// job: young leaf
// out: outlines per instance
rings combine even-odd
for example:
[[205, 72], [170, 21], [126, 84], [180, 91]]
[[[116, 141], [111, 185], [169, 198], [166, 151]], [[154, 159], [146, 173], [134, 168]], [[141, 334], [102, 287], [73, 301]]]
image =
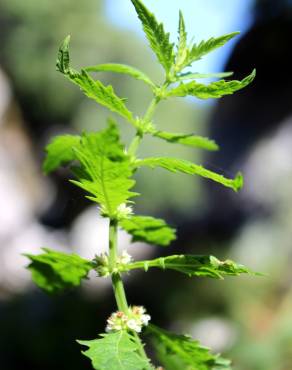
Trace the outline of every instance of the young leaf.
[[62, 291], [67, 288], [75, 287], [80, 285], [82, 279], [87, 278], [88, 272], [94, 268], [93, 264], [89, 261], [80, 257], [75, 254], [68, 254], [52, 250], [47, 248], [42, 248], [45, 253], [38, 255], [25, 254], [25, 256], [29, 258], [31, 262], [27, 267], [31, 272], [33, 281], [43, 290], [48, 293], [57, 293]]
[[212, 38], [206, 41], [203, 41], [198, 44], [194, 44], [190, 48], [186, 46], [187, 41], [186, 39], [187, 35], [185, 31], [185, 27], [182, 15], [180, 15], [179, 30], [179, 35], [178, 53], [176, 59], [176, 63], [175, 68], [177, 72], [182, 71], [185, 67], [193, 65], [192, 63], [200, 59], [205, 55], [218, 48], [221, 47], [240, 32], [235, 32], [221, 36], [217, 38]]
[[66, 164], [72, 162], [76, 158], [75, 153], [73, 150], [73, 147], [78, 147], [80, 142], [80, 136], [74, 135], [64, 135], [55, 137], [47, 146], [46, 149], [46, 156], [45, 160], [43, 164], [43, 171], [47, 174], [53, 171], [59, 167]]
[[207, 138], [191, 134], [172, 133], [161, 131], [155, 131], [152, 136], [158, 137], [169, 142], [173, 143], [177, 143], [192, 147], [195, 147], [211, 151], [215, 151], [219, 149], [218, 145], [212, 140], [211, 140]]
[[156, 158], [148, 158], [141, 160], [137, 160], [135, 163], [136, 167], [147, 166], [151, 168], [159, 167], [163, 168], [172, 172], [180, 172], [193, 175], [198, 175], [205, 178], [210, 179], [221, 184], [226, 187], [232, 188], [236, 192], [242, 188], [243, 184], [243, 177], [239, 172], [234, 179], [230, 179], [226, 178], [222, 175], [216, 173], [206, 169], [202, 166], [194, 164], [188, 161], [174, 158], [166, 157], [158, 157]]
[[147, 360], [141, 357], [138, 352], [138, 347], [132, 335], [125, 331], [114, 332], [106, 334], [102, 334], [100, 339], [88, 341], [78, 341], [79, 344], [89, 347], [90, 348], [86, 351], [82, 353], [91, 359], [93, 368], [97, 370], [154, 370]]
[[156, 55], [159, 61], [164, 68], [167, 74], [168, 74], [174, 62], [174, 54], [173, 45], [169, 39], [169, 33], [166, 33], [164, 30], [163, 24], [158, 22], [155, 17], [145, 6], [140, 0], [131, 0], [134, 6], [143, 27], [143, 29], [152, 49]]
[[125, 153], [122, 146], [119, 141], [119, 134], [116, 126], [112, 122], [107, 129], [97, 133], [85, 133], [82, 135], [79, 147], [75, 149], [75, 154], [81, 165], [81, 171], [79, 171], [80, 179], [70, 181], [93, 195], [87, 197], [91, 200], [100, 204], [104, 213], [109, 216], [115, 217], [118, 207], [122, 204], [127, 202], [129, 198], [137, 195], [137, 193], [128, 191], [134, 186], [135, 181], [131, 179], [132, 173], [130, 159]]
[[205, 74], [199, 73], [185, 72], [187, 73], [182, 73], [178, 75], [177, 76], [177, 80], [179, 81], [196, 79], [213, 78], [222, 78], [229, 77], [233, 75], [233, 72], [225, 72], [213, 73], [209, 73]]
[[237, 91], [242, 89], [251, 83], [254, 80], [256, 73], [255, 69], [253, 72], [242, 80], [241, 81], [235, 80], [229, 81], [221, 80], [211, 83], [207, 85], [198, 83], [195, 80], [185, 84], [181, 83], [180, 85], [169, 91], [167, 95], [168, 97], [172, 96], [177, 97], [194, 96], [200, 99], [219, 98], [226, 95], [230, 95]]
[[218, 48], [223, 46], [230, 40], [240, 33], [238, 32], [234, 32], [215, 38], [210, 38], [210, 39], [206, 41], [202, 41], [198, 44], [194, 44], [191, 49], [189, 57], [188, 64], [192, 64], [193, 62], [198, 60], [202, 58], [205, 55], [213, 51]]
[[158, 359], [167, 370], [176, 370], [180, 369], [189, 370], [231, 370], [231, 364], [229, 360], [223, 358], [218, 355], [213, 355], [208, 348], [201, 346], [199, 342], [194, 340], [190, 337], [185, 335], [178, 335], [167, 331], [153, 325], [149, 325], [147, 331], [152, 338], [153, 343], [156, 350]]
[[183, 65], [188, 54], [187, 41], [187, 33], [185, 28], [185, 24], [182, 12], [180, 11], [179, 13], [179, 17], [178, 38], [177, 53], [175, 63], [177, 69], [180, 70], [181, 65]]
[[94, 66], [90, 66], [83, 69], [87, 72], [111, 72], [115, 73], [126, 74], [138, 80], [140, 80], [144, 82], [153, 88], [155, 88], [155, 85], [147, 75], [141, 71], [133, 67], [126, 65], [122, 64], [118, 64], [112, 63], [114, 64], [102, 64]]
[[99, 81], [95, 81], [89, 76], [85, 70], [81, 70], [81, 74], [70, 67], [69, 44], [70, 39], [71, 38], [67, 37], [60, 47], [56, 66], [58, 70], [66, 76], [70, 81], [79, 86], [86, 96], [94, 100], [98, 103], [104, 106], [110, 110], [120, 115], [131, 123], [135, 125], [135, 121], [131, 112], [127, 108], [124, 103], [123, 99], [119, 98], [115, 93], [111, 85], [105, 86]]
[[124, 103], [123, 99], [119, 98], [115, 93], [111, 85], [105, 87], [99, 80], [95, 81], [83, 70], [79, 73], [70, 74], [69, 79], [73, 82], [78, 85], [85, 94], [85, 95], [114, 112], [117, 113], [130, 122], [134, 124], [134, 119], [132, 114], [127, 108]]
[[171, 256], [158, 258], [153, 260], [133, 262], [127, 266], [127, 270], [140, 269], [144, 269], [146, 272], [150, 268], [171, 269], [187, 275], [191, 277], [195, 276], [200, 277], [208, 277], [218, 279], [222, 279], [226, 276], [238, 276], [241, 274], [245, 274], [260, 275], [253, 272], [244, 266], [236, 263], [230, 260], [221, 261], [213, 256], [189, 255], [173, 255]]
[[176, 235], [175, 234], [176, 230], [167, 225], [164, 220], [160, 219], [156, 219], [151, 217], [141, 216], [133, 216], [129, 218], [122, 220], [120, 224], [121, 227], [130, 234], [132, 235], [132, 242], [140, 241], [152, 244], [163, 246], [168, 246], [172, 241], [176, 239]]
[[56, 66], [57, 70], [64, 74], [66, 74], [70, 72], [70, 58], [69, 51], [70, 35], [68, 35], [64, 40], [60, 47], [59, 48], [58, 55], [56, 63]]

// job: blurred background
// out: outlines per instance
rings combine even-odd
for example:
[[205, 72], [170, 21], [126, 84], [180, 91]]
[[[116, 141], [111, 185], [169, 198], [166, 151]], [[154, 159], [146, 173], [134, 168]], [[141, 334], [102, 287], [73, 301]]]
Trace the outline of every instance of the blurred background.
[[[171, 38], [175, 41], [179, 7], [184, 11], [188, 31], [197, 41], [237, 30], [242, 34], [228, 45], [206, 57], [192, 68], [197, 72], [234, 71], [237, 80], [257, 68], [257, 78], [251, 86], [236, 94], [216, 101], [180, 100], [162, 103], [156, 115], [156, 123], [160, 128], [180, 132], [194, 132], [212, 137], [221, 147], [220, 152], [209, 154], [147, 138], [141, 148], [140, 155], [174, 155], [195, 161], [227, 176], [234, 176], [239, 169], [245, 174], [245, 188], [238, 194], [205, 180], [156, 170], [139, 172], [137, 190], [144, 195], [137, 199], [136, 212], [161, 217], [178, 227], [178, 240], [166, 253], [213, 254], [220, 258], [231, 258], [258, 271], [269, 273], [265, 278], [241, 277], [222, 281], [188, 279], [175, 273], [154, 271], [150, 274], [136, 273], [125, 278], [130, 302], [146, 306], [156, 324], [193, 335], [215, 351], [232, 357], [236, 370], [292, 370], [292, 186], [292, 87], [291, 62], [292, 0], [196, 0], [190, 1], [144, 0], [171, 32]], [[92, 339], [104, 330], [105, 320], [113, 310], [114, 303], [110, 285], [106, 280], [90, 279], [81, 288], [58, 297], [48, 297], [33, 285], [22, 253], [38, 253], [41, 247], [77, 252], [88, 259], [107, 248], [107, 222], [99, 217], [97, 207], [90, 205], [81, 192], [67, 181], [68, 172], [64, 169], [48, 177], [42, 176], [41, 167], [45, 146], [55, 134], [95, 130], [104, 127], [108, 112], [83, 96], [80, 91], [55, 71], [56, 52], [61, 41], [69, 33], [72, 37], [71, 46], [72, 64], [76, 67], [109, 62], [127, 63], [143, 70], [159, 83], [162, 73], [140, 29], [140, 25], [128, 0], [89, 0], [82, 2], [58, 1], [58, 6], [49, 0], [1, 0], [0, 7], [0, 370], [91, 369], [89, 361], [81, 355], [76, 339]], [[147, 87], [124, 76], [100, 74], [102, 81], [113, 84], [119, 95], [128, 97], [128, 105], [136, 113], [143, 113], [150, 97]], [[139, 244], [129, 246], [129, 237], [121, 232], [119, 243], [137, 258], [149, 258], [161, 255], [165, 250]], [[121, 121], [124, 139], [127, 143], [134, 131]]]

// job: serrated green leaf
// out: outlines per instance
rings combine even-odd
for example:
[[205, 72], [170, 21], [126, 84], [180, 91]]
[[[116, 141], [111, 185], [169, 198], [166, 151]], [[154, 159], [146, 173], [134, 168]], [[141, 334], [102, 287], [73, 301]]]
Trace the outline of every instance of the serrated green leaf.
[[147, 360], [141, 357], [138, 352], [138, 346], [135, 342], [134, 337], [129, 333], [125, 331], [113, 332], [115, 333], [102, 334], [100, 339], [88, 341], [78, 341], [79, 344], [89, 347], [89, 349], [82, 353], [91, 360], [93, 368], [97, 370], [154, 370]]
[[185, 24], [182, 12], [180, 10], [179, 14], [179, 18], [178, 37], [177, 54], [175, 60], [175, 64], [177, 69], [180, 70], [181, 65], [183, 64], [188, 54], [187, 41], [187, 34], [185, 26]]
[[194, 72], [196, 73], [190, 72], [185, 72], [187, 73], [182, 73], [178, 75], [177, 76], [177, 81], [190, 80], [195, 79], [214, 78], [222, 78], [229, 77], [233, 75], [233, 72], [227, 72], [211, 73], [203, 74], [205, 73], [200, 73]]
[[89, 271], [94, 267], [91, 262], [75, 254], [69, 254], [52, 250], [47, 248], [42, 248], [45, 253], [38, 255], [25, 254], [25, 256], [29, 258], [31, 262], [27, 267], [31, 272], [33, 281], [43, 290], [48, 293], [57, 293], [62, 291], [65, 289], [75, 287], [80, 285], [82, 279], [86, 279]]
[[176, 370], [180, 369], [187, 370], [231, 370], [231, 361], [224, 359], [219, 355], [212, 354], [208, 348], [202, 346], [199, 342], [194, 340], [190, 337], [185, 335], [178, 335], [162, 329], [153, 325], [149, 325], [147, 331], [151, 337], [159, 359], [163, 366], [168, 370]]
[[127, 232], [132, 235], [132, 242], [140, 241], [152, 244], [163, 246], [168, 246], [172, 241], [176, 239], [176, 230], [167, 225], [164, 220], [146, 216], [132, 216], [131, 218], [125, 219], [120, 222], [120, 226]]
[[249, 269], [242, 265], [229, 260], [221, 261], [214, 256], [194, 255], [173, 255], [171, 256], [158, 258], [153, 260], [143, 261], [138, 261], [127, 265], [127, 270], [142, 269], [146, 271], [150, 268], [159, 268], [164, 270], [167, 269], [174, 270], [187, 275], [191, 277], [195, 276], [200, 277], [208, 277], [218, 279], [222, 279], [226, 276], [238, 276], [242, 274], [260, 275], [253, 272]]
[[71, 81], [78, 85], [85, 94], [85, 95], [114, 112], [117, 113], [130, 122], [134, 123], [133, 115], [126, 107], [124, 101], [116, 95], [111, 85], [107, 86], [103, 85], [100, 81], [96, 81], [91, 78], [83, 69], [80, 73], [72, 73], [68, 76]]
[[191, 134], [173, 133], [166, 132], [162, 131], [153, 131], [153, 136], [160, 138], [167, 141], [171, 143], [177, 143], [188, 146], [193, 147], [195, 147], [211, 151], [215, 151], [219, 149], [218, 145], [212, 140], [208, 139], [208, 138]]
[[83, 68], [80, 73], [70, 67], [69, 42], [71, 38], [67, 37], [60, 47], [59, 50], [57, 62], [57, 69], [67, 77], [70, 81], [79, 86], [86, 96], [94, 100], [98, 103], [104, 106], [110, 110], [120, 115], [134, 125], [135, 125], [135, 121], [131, 112], [127, 108], [123, 100], [115, 94], [115, 93], [111, 85], [107, 86], [103, 85], [100, 81], [96, 81], [91, 78]]
[[65, 74], [69, 73], [70, 69], [70, 58], [69, 51], [70, 35], [68, 35], [64, 40], [60, 47], [59, 48], [58, 55], [56, 63], [56, 66], [57, 70], [64, 74]]
[[196, 61], [201, 59], [205, 55], [222, 46], [238, 34], [240, 32], [235, 32], [228, 34], [215, 38], [211, 38], [206, 41], [202, 41], [198, 44], [194, 44], [190, 47], [187, 46], [187, 36], [183, 19], [182, 15], [180, 13], [179, 30], [179, 38], [178, 51], [176, 59], [176, 63], [175, 68], [176, 72], [182, 71], [185, 67], [190, 66]]
[[231, 32], [233, 33], [226, 34], [219, 37], [213, 38], [213, 37], [205, 41], [202, 41], [198, 44], [194, 44], [191, 49], [189, 57], [188, 64], [190, 64], [200, 59], [205, 55], [223, 46], [229, 41], [237, 35], [240, 33], [238, 32]]
[[146, 166], [151, 168], [160, 167], [175, 173], [176, 172], [181, 172], [187, 174], [194, 175], [198, 175], [205, 178], [212, 180], [221, 184], [226, 187], [232, 188], [236, 192], [242, 188], [243, 184], [243, 177], [239, 172], [234, 179], [230, 179], [226, 178], [222, 175], [216, 173], [206, 169], [202, 166], [194, 164], [186, 160], [179, 159], [167, 157], [158, 157], [156, 158], [147, 158], [142, 160], [138, 160], [134, 163], [136, 167]]
[[256, 73], [255, 69], [253, 72], [242, 80], [241, 81], [235, 80], [229, 81], [221, 80], [211, 83], [207, 85], [199, 83], [195, 81], [190, 82], [185, 84], [182, 83], [178, 86], [168, 92], [167, 95], [169, 97], [177, 97], [194, 96], [200, 99], [219, 98], [226, 95], [230, 95], [237, 91], [242, 89], [251, 83], [254, 80]]
[[101, 132], [93, 133], [84, 133], [81, 138], [80, 145], [75, 150], [76, 157], [81, 165], [81, 171], [74, 172], [81, 177], [77, 180], [71, 180], [71, 182], [80, 187], [92, 195], [87, 198], [101, 205], [104, 213], [115, 218], [118, 207], [122, 204], [127, 202], [129, 198], [136, 196], [136, 193], [128, 191], [134, 186], [135, 181], [131, 179], [132, 173], [130, 158], [125, 153], [124, 148], [119, 141], [119, 134], [116, 126], [112, 122], [109, 127]]
[[168, 74], [174, 62], [174, 54], [173, 45], [169, 39], [169, 33], [164, 32], [164, 28], [162, 23], [158, 23], [153, 13], [150, 12], [140, 0], [130, 0], [134, 6], [143, 27], [143, 29], [152, 49], [156, 55], [159, 61], [164, 68]]
[[147, 75], [141, 71], [133, 67], [123, 64], [119, 64], [114, 63], [110, 64], [102, 64], [94, 66], [90, 66], [83, 69], [87, 72], [110, 72], [124, 74], [128, 75], [138, 80], [140, 80], [144, 82], [153, 88], [155, 88], [155, 85]]
[[53, 171], [59, 167], [63, 165], [67, 164], [71, 162], [76, 158], [75, 153], [73, 150], [73, 147], [78, 147], [81, 138], [77, 135], [62, 135], [56, 137], [47, 145], [46, 150], [46, 156], [43, 165], [43, 171], [47, 174]]

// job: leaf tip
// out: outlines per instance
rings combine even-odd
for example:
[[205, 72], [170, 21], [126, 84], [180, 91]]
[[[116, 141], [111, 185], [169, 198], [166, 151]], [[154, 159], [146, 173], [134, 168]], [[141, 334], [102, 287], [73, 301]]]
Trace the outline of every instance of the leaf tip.
[[71, 35], [69, 35], [71, 34], [67, 35], [64, 41], [64, 44], [68, 45], [71, 39]]
[[244, 178], [241, 172], [238, 172], [233, 182], [233, 188], [235, 192], [237, 192], [243, 188], [244, 184]]
[[67, 35], [61, 44], [59, 48], [59, 50], [63, 50], [62, 51], [70, 49], [69, 48], [70, 41], [71, 39], [71, 35]]
[[244, 87], [250, 84], [251, 83], [252, 83], [256, 76], [256, 69], [254, 68], [250, 74], [242, 80]]
[[69, 45], [71, 37], [70, 35], [67, 35], [65, 39], [63, 41], [59, 48], [58, 57], [56, 63], [56, 67], [57, 71], [58, 71], [65, 74], [69, 72], [69, 65], [70, 61], [69, 52]]
[[220, 150], [220, 146], [215, 142], [216, 141], [210, 140], [210, 145], [209, 150], [212, 151], [218, 151]]

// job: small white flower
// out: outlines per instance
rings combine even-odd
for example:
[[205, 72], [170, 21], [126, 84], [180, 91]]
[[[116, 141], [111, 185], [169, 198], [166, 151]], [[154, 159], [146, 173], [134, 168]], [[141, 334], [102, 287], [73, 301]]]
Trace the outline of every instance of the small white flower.
[[141, 306], [134, 306], [129, 308], [128, 315], [120, 311], [115, 312], [109, 317], [107, 321], [106, 332], [110, 332], [124, 330], [132, 330], [138, 333], [142, 331], [142, 326], [147, 326], [151, 318], [146, 312], [145, 308]]
[[150, 320], [151, 320], [151, 316], [147, 314], [145, 314], [141, 316], [141, 321], [143, 325], [143, 326], [147, 326]]
[[109, 258], [107, 253], [101, 253], [100, 255], [95, 257], [95, 260], [97, 264], [97, 266], [96, 270], [98, 274], [98, 276], [102, 277], [106, 277], [110, 274], [109, 269]]
[[131, 206], [127, 206], [126, 203], [124, 203], [120, 205], [117, 210], [117, 215], [118, 219], [122, 219], [129, 218], [133, 213], [133, 208]]
[[107, 253], [105, 252], [104, 252], [100, 254], [99, 258], [101, 262], [103, 265], [107, 265], [109, 261], [109, 258]]
[[140, 326], [137, 320], [133, 319], [129, 319], [127, 322], [127, 324], [128, 328], [137, 332], [140, 333], [142, 329], [142, 328], [141, 324]]
[[131, 262], [132, 262], [133, 259], [131, 255], [126, 252], [128, 251], [124, 250], [122, 253], [122, 254], [119, 258], [119, 263], [123, 264], [127, 264]]
[[118, 331], [122, 330], [127, 328], [127, 323], [128, 317], [123, 312], [119, 311], [112, 313], [112, 315], [108, 318], [107, 323], [106, 330], [107, 332]]

